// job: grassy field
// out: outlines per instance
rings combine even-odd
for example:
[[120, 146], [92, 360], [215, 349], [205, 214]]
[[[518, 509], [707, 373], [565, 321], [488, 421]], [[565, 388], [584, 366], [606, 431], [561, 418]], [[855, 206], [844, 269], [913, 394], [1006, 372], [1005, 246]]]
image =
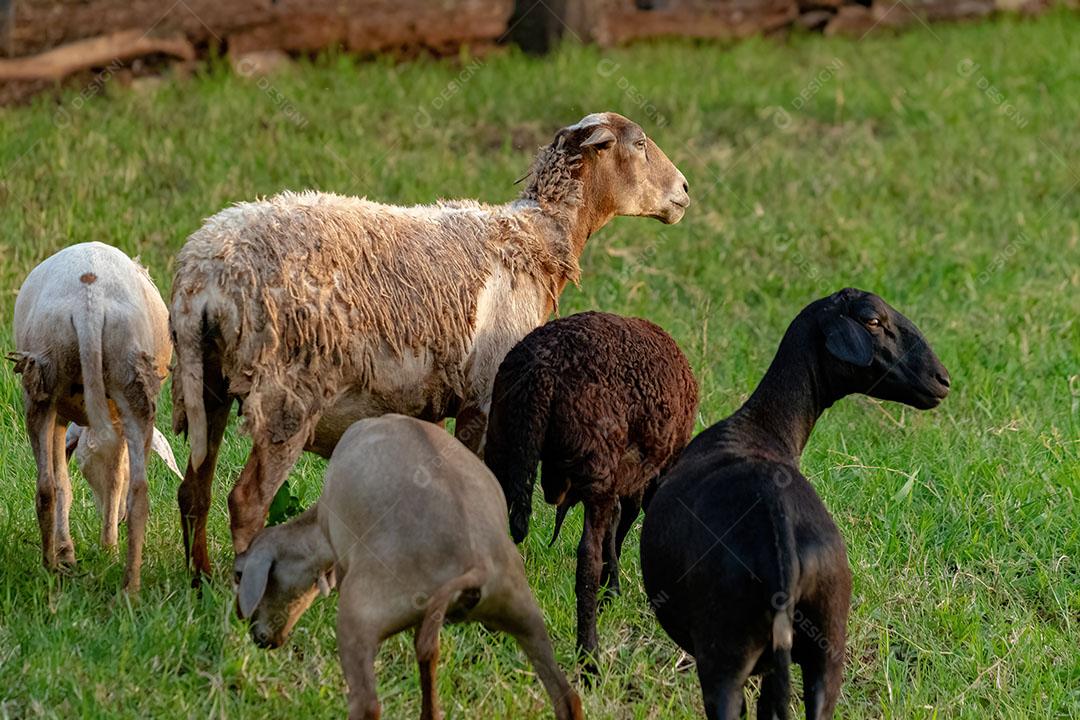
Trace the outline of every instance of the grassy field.
[[[0, 316], [10, 318], [19, 282], [38, 261], [70, 243], [100, 240], [141, 255], [167, 297], [174, 253], [203, 219], [229, 203], [290, 188], [319, 188], [406, 204], [453, 196], [508, 201], [536, 148], [558, 128], [593, 110], [617, 110], [639, 121], [688, 177], [694, 204], [678, 226], [620, 218], [589, 242], [580, 286], [563, 297], [563, 313], [595, 308], [651, 318], [673, 333], [688, 355], [703, 387], [699, 429], [725, 417], [749, 394], [768, 363], [787, 324], [807, 302], [848, 285], [877, 291], [920, 326], [952, 373], [954, 393], [929, 414], [861, 398], [846, 400], [825, 414], [804, 456], [804, 468], [837, 519], [848, 544], [855, 585], [841, 718], [1080, 718], [1080, 129], [1080, 16], [1060, 12], [1035, 20], [943, 26], [863, 42], [799, 36], [784, 44], [757, 39], [734, 46], [668, 42], [609, 52], [571, 46], [541, 61], [509, 52], [449, 62], [365, 63], [333, 56], [257, 82], [215, 66], [192, 77], [129, 90], [107, 80], [0, 113]], [[154, 462], [143, 594], [134, 602], [118, 593], [123, 565], [97, 546], [98, 523], [86, 483], [76, 476], [72, 524], [80, 565], [63, 580], [42, 570], [33, 508], [34, 475], [17, 378], [5, 367], [0, 377], [0, 717], [341, 717], [346, 705], [334, 634], [336, 599], [317, 602], [285, 649], [257, 650], [232, 612], [226, 496], [250, 443], [229, 430], [210, 520], [217, 579], [200, 597], [191, 591], [182, 564], [174, 478]], [[653, 619], [641, 588], [635, 531], [628, 541], [623, 597], [601, 616], [602, 679], [582, 694], [588, 716], [600, 718], [689, 718], [701, 714], [696, 675]], [[548, 716], [543, 690], [510, 639], [458, 625], [443, 631], [440, 688], [449, 718]], [[522, 552], [564, 667], [573, 662], [573, 574], [579, 508], [557, 546], [547, 550], [554, 511], [540, 506]], [[412, 717], [420, 712], [411, 641], [401, 636], [385, 644], [377, 669], [385, 718]], [[323, 463], [306, 457], [291, 478], [305, 504], [318, 497]], [[165, 392], [157, 426], [167, 431], [171, 408]], [[0, 324], [0, 349], [13, 347], [9, 321]], [[187, 447], [168, 433], [182, 461]]]

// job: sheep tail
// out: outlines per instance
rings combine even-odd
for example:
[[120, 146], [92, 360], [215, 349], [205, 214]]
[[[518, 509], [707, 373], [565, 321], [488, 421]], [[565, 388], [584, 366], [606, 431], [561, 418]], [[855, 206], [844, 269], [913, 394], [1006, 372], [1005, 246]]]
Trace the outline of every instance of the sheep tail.
[[207, 419], [203, 399], [203, 346], [204, 304], [198, 303], [189, 308], [173, 313], [172, 319], [175, 339], [176, 367], [174, 373], [174, 432], [186, 431], [190, 448], [189, 462], [193, 470], [198, 470], [206, 458], [208, 441]]
[[[763, 687], [766, 682], [770, 684], [772, 697], [776, 698], [786, 706], [790, 702], [791, 690], [791, 674], [790, 670], [791, 660], [791, 645], [778, 647], [773, 650], [773, 659], [771, 672], [763, 680]], [[774, 643], [776, 631], [774, 622]], [[787, 631], [790, 635], [790, 624]]]
[[768, 680], [771, 684], [773, 697], [782, 698], [786, 705], [791, 692], [790, 679], [791, 651], [793, 642], [794, 609], [797, 600], [795, 596], [798, 569], [794, 529], [781, 499], [769, 501], [775, 547], [778, 560], [776, 589], [772, 597], [772, 603], [775, 613], [772, 626], [772, 643], [773, 669]]
[[548, 547], [553, 547], [560, 533], [561, 528], [572, 503], [567, 501], [565, 501], [557, 506], [555, 522], [552, 538]]
[[521, 543], [528, 534], [533, 491], [546, 435], [554, 392], [554, 378], [538, 361], [532, 349], [523, 342], [510, 351], [501, 365], [494, 384], [484, 459], [498, 480], [506, 497], [512, 538], [515, 543]]
[[105, 321], [104, 311], [94, 297], [95, 291], [88, 287], [87, 313], [77, 313], [73, 318], [73, 324], [77, 340], [83, 385], [84, 406], [91, 430], [109, 445], [117, 439], [108, 402], [104, 379], [103, 344], [103, 332]]
[[472, 609], [480, 600], [482, 586], [484, 582], [484, 573], [475, 567], [441, 585], [427, 602], [422, 620], [416, 636], [415, 646], [418, 660], [423, 661], [437, 656], [439, 632], [447, 617], [448, 610], [453, 604], [464, 610]]

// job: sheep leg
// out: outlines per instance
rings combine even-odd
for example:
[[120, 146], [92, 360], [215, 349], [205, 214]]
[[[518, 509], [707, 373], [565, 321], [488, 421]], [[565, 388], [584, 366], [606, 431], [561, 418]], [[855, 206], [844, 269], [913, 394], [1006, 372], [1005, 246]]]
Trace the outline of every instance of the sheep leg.
[[263, 528], [273, 497], [286, 479], [290, 470], [299, 458], [310, 429], [310, 424], [284, 442], [271, 444], [264, 441], [256, 441], [253, 445], [249, 458], [229, 497], [230, 518], [234, 550], [237, 555], [246, 550], [257, 533]]
[[481, 457], [488, 418], [485, 412], [476, 406], [469, 405], [465, 407], [457, 414], [455, 422], [455, 437], [475, 454]]
[[619, 564], [621, 557], [621, 550], [627, 534], [636, 521], [640, 512], [641, 504], [640, 498], [624, 497], [620, 499], [620, 506], [615, 509], [612, 525], [616, 530], [613, 535], [605, 539], [605, 557], [601, 580], [601, 585], [606, 588], [606, 592], [601, 596], [600, 603], [603, 608], [613, 597], [621, 594], [621, 584], [619, 570]]
[[604, 541], [604, 567], [600, 574], [600, 586], [604, 587], [605, 591], [600, 597], [600, 608], [604, 608], [612, 599], [622, 594], [622, 584], [619, 577], [619, 561], [622, 556], [622, 544], [637, 518], [638, 513], [643, 509], [639, 499], [631, 498], [621, 498], [611, 520], [611, 527], [615, 532], [609, 531]]
[[422, 705], [421, 720], [439, 720], [442, 716], [438, 706], [436, 679], [439, 650], [437, 641], [431, 648], [422, 648], [420, 641], [420, 631], [418, 627], [415, 635], [414, 644], [420, 675], [420, 682], [422, 690]]
[[759, 653], [754, 653], [751, 662], [742, 661], [731, 658], [722, 658], [717, 661], [707, 657], [696, 657], [697, 670], [702, 691], [706, 718], [710, 720], [731, 720], [746, 716], [746, 707], [743, 689]]
[[[745, 701], [742, 686], [729, 679], [714, 680], [701, 678], [705, 711], [705, 715], [708, 720], [733, 720], [746, 717]], [[708, 682], [709, 686], [704, 685]]]
[[348, 687], [349, 720], [379, 720], [381, 711], [377, 695], [377, 688], [374, 665], [379, 643], [379, 633], [384, 629], [376, 623], [362, 616], [363, 596], [352, 582], [345, 580], [340, 590], [337, 632], [340, 662]]
[[[84, 467], [88, 481], [100, 498], [102, 513], [101, 545], [110, 550], [115, 549], [118, 543], [118, 526], [120, 522], [120, 505], [124, 498], [121, 485], [123, 478], [122, 464], [127, 461], [126, 450], [120, 430], [114, 427], [114, 433], [106, 438], [97, 432], [97, 444], [93, 450], [95, 462], [88, 462]], [[92, 427], [89, 432], [95, 432]]]
[[211, 565], [207, 548], [206, 527], [211, 501], [211, 491], [222, 440], [228, 421], [231, 405], [220, 370], [216, 365], [212, 366], [209, 360], [204, 360], [204, 375], [203, 400], [207, 422], [207, 455], [198, 470], [193, 469], [190, 458], [177, 494], [185, 555], [186, 567], [193, 572], [192, 586], [197, 587], [203, 576], [210, 577]]
[[[630, 497], [625, 497], [620, 500], [620, 510], [614, 548], [616, 561], [621, 558], [621, 550], [627, 535], [635, 523], [641, 511], [642, 502], [640, 498]], [[619, 569], [616, 564], [616, 571]]]
[[570, 686], [563, 672], [556, 662], [541, 612], [522, 573], [507, 599], [491, 604], [496, 608], [494, 612], [484, 618], [485, 625], [512, 635], [531, 662], [553, 704], [557, 720], [579, 720], [583, 717], [580, 699]]
[[[128, 532], [127, 545], [127, 557], [123, 585], [126, 592], [135, 593], [140, 589], [141, 577], [142, 552], [149, 509], [146, 469], [146, 461], [150, 451], [153, 429], [153, 414], [146, 418], [139, 418], [131, 407], [132, 402], [145, 402], [145, 398], [133, 398], [131, 394], [143, 391], [135, 386], [128, 386], [114, 400], [121, 415], [128, 458], [128, 482], [126, 498]], [[153, 412], [153, 402], [149, 405]]]
[[[814, 636], [797, 629], [795, 638], [798, 660], [803, 670], [804, 684], [804, 701], [807, 720], [826, 720], [832, 717], [838, 700], [843, 677], [846, 636], [846, 621], [850, 599], [850, 590], [844, 593], [842, 581], [837, 583], [834, 596], [825, 601], [836, 607], [815, 608], [802, 605], [798, 608], [804, 619], [803, 627], [816, 629]], [[824, 628], [824, 644], [822, 638], [818, 628]]]
[[41, 538], [43, 565], [51, 570], [57, 568], [57, 561], [55, 543], [55, 510], [56, 492], [54, 474], [56, 461], [53, 456], [54, 444], [54, 432], [57, 421], [56, 407], [50, 402], [35, 402], [24, 391], [27, 430], [37, 467], [36, 511]]
[[612, 599], [621, 593], [618, 564], [618, 550], [616, 546], [616, 536], [615, 527], [621, 523], [621, 509], [617, 504], [613, 510], [613, 516], [603, 538], [602, 551], [602, 565], [599, 585], [602, 589], [599, 594], [598, 608], [603, 609]]
[[584, 529], [579, 545], [576, 583], [577, 611], [577, 648], [586, 674], [595, 675], [597, 671], [595, 654], [598, 644], [596, 622], [598, 590], [601, 570], [604, 538], [610, 532], [614, 506], [608, 503], [588, 503], [586, 507]]
[[790, 670], [788, 665], [783, 665], [768, 672], [762, 677], [757, 708], [757, 718], [764, 720], [788, 720], [789, 716], [790, 694]]
[[70, 566], [76, 562], [73, 542], [70, 533], [69, 515], [72, 498], [72, 492], [66, 452], [66, 425], [57, 419], [53, 427], [51, 454], [54, 465], [53, 469], [56, 489], [55, 530], [55, 549], [58, 564]]

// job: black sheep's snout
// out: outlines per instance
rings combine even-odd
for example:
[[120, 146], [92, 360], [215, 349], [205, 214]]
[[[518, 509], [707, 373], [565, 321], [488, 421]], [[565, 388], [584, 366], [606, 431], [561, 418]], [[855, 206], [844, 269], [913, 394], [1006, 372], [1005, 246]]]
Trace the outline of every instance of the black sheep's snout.
[[930, 395], [939, 401], [944, 399], [949, 394], [951, 387], [951, 377], [944, 364], [932, 353], [923, 373], [923, 384]]
[[939, 362], [937, 371], [935, 374], [935, 378], [939, 384], [946, 388], [950, 388], [951, 384], [951, 377], [944, 365]]

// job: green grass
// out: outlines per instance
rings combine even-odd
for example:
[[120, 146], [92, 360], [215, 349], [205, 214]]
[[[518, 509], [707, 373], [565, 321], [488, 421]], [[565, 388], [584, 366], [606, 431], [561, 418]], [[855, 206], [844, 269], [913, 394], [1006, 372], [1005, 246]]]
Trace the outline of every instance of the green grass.
[[[932, 413], [852, 397], [825, 413], [804, 457], [804, 467], [845, 533], [855, 580], [842, 718], [1080, 718], [1080, 201], [1080, 43], [1080, 16], [1058, 11], [1042, 18], [947, 26], [861, 42], [800, 36], [785, 44], [756, 39], [731, 47], [671, 41], [609, 52], [570, 46], [541, 61], [505, 52], [458, 62], [367, 63], [330, 56], [256, 85], [218, 67], [148, 89], [75, 90], [0, 113], [0, 315], [9, 318], [22, 277], [42, 258], [71, 243], [100, 240], [141, 256], [167, 295], [173, 255], [201, 220], [229, 203], [290, 188], [315, 187], [405, 204], [449, 196], [510, 200], [537, 144], [587, 112], [612, 108], [640, 121], [688, 176], [694, 203], [681, 225], [620, 218], [589, 242], [580, 286], [563, 297], [563, 313], [593, 308], [649, 317], [671, 331], [688, 355], [702, 385], [701, 428], [732, 412], [758, 382], [789, 320], [809, 301], [848, 285], [875, 290], [920, 325], [953, 375], [954, 393]], [[4, 368], [0, 380], [0, 717], [340, 717], [345, 711], [344, 683], [335, 654], [336, 599], [316, 603], [284, 650], [257, 650], [231, 611], [226, 493], [242, 465], [249, 442], [230, 429], [220, 467], [209, 531], [217, 578], [201, 597], [190, 591], [182, 564], [174, 479], [154, 463], [142, 595], [134, 602], [119, 594], [122, 564], [97, 547], [98, 523], [85, 482], [76, 476], [72, 524], [80, 563], [74, 576], [58, 579], [41, 569], [33, 508], [34, 474], [16, 378]], [[652, 618], [641, 589], [635, 530], [624, 563], [626, 595], [601, 617], [602, 679], [581, 692], [590, 718], [688, 718], [701, 714], [696, 677]], [[440, 688], [449, 717], [529, 717], [548, 714], [539, 683], [509, 639], [458, 625], [443, 631]], [[538, 504], [534, 530], [521, 550], [564, 668], [573, 658], [573, 570], [579, 509], [556, 548], [546, 549], [554, 511]], [[386, 642], [377, 669], [386, 718], [418, 715], [418, 680], [407, 638]], [[291, 480], [306, 504], [318, 496], [322, 462], [305, 457]], [[165, 392], [158, 425], [166, 430], [171, 409]], [[8, 322], [2, 324], [0, 348], [13, 346]]]

